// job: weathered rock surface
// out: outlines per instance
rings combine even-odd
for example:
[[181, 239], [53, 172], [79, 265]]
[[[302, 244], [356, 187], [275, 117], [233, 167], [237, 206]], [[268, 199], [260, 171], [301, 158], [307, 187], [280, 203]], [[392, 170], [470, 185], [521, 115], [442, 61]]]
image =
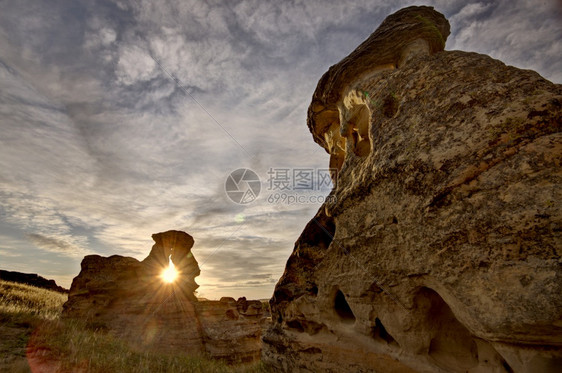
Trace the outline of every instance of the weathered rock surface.
[[50, 280], [36, 274], [31, 274], [12, 271], [0, 270], [0, 280], [8, 281], [25, 284], [33, 286], [44, 289], [56, 291], [62, 293], [68, 293], [68, 290], [56, 284], [55, 280]]
[[[190, 251], [195, 241], [187, 233], [179, 231], [170, 231], [152, 235], [155, 243], [148, 257], [141, 262], [133, 258], [119, 256], [103, 257], [96, 255], [86, 256], [81, 264], [81, 272], [73, 281], [63, 315], [72, 318], [79, 318], [98, 328], [104, 328], [126, 340], [137, 349], [175, 353], [180, 352], [205, 355], [231, 362], [251, 362], [259, 359], [261, 351], [261, 333], [263, 310], [259, 301], [248, 301], [244, 298], [234, 301], [198, 301], [194, 294], [197, 285], [194, 278], [200, 274], [199, 265]], [[175, 282], [168, 284], [162, 281], [161, 273], [169, 264], [170, 259], [180, 274]]]
[[[271, 300], [273, 325], [264, 337], [263, 359], [284, 371], [441, 372], [558, 372], [562, 364], [562, 187], [562, 132], [562, 86], [547, 81], [534, 72], [508, 66], [482, 54], [442, 50], [449, 25], [442, 15], [427, 7], [409, 7], [389, 16], [377, 31], [351, 55], [333, 67], [321, 78], [309, 109], [308, 124], [315, 140], [330, 153], [335, 178], [334, 202], [325, 204], [301, 233]], [[444, 39], [439, 48], [437, 33]], [[428, 33], [416, 31], [424, 27]]]
[[256, 300], [248, 301], [243, 297], [236, 301], [232, 298], [223, 298], [219, 301], [201, 301], [196, 304], [197, 313], [204, 333], [203, 338], [206, 350], [213, 357], [228, 361], [236, 360], [242, 362], [258, 361], [261, 357], [261, 346], [262, 326], [265, 321], [261, 302]]

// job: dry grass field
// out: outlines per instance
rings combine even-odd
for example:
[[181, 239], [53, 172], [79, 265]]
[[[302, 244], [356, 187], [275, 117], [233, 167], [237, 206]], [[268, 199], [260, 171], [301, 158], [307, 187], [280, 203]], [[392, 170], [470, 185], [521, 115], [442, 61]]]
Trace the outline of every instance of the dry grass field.
[[261, 364], [242, 367], [232, 367], [217, 361], [184, 355], [165, 355], [152, 353], [133, 351], [126, 344], [104, 331], [87, 328], [84, 323], [76, 320], [60, 320], [60, 314], [67, 295], [26, 285], [3, 281], [0, 282], [0, 372], [105, 372], [239, 372], [256, 373], [269, 371]]

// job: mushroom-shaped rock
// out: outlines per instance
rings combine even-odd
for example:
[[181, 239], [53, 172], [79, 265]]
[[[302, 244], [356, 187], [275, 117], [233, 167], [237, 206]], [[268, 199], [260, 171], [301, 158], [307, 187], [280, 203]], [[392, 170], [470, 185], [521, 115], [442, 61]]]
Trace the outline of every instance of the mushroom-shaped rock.
[[449, 22], [442, 14], [427, 6], [412, 6], [401, 10], [387, 17], [374, 33], [348, 56], [330, 68], [321, 78], [314, 93], [308, 111], [308, 125], [315, 141], [331, 154], [330, 169], [340, 169], [346, 152], [350, 149], [359, 155], [365, 156], [370, 150], [367, 129], [371, 113], [367, 103], [370, 101], [369, 93], [363, 92], [356, 93], [353, 89], [356, 82], [362, 79], [376, 79], [383, 72], [396, 69], [403, 66], [416, 56], [433, 54], [444, 50], [446, 40], [450, 32]]

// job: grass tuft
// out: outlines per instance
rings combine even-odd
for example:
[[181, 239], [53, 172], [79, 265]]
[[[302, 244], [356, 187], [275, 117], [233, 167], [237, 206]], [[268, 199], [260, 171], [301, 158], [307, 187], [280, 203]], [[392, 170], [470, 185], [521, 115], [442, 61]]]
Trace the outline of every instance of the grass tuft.
[[53, 291], [39, 288], [28, 285], [0, 280], [0, 315], [10, 318], [16, 319], [20, 317], [33, 317], [44, 320], [53, 320], [59, 317], [62, 310], [62, 306], [67, 299], [67, 295]]

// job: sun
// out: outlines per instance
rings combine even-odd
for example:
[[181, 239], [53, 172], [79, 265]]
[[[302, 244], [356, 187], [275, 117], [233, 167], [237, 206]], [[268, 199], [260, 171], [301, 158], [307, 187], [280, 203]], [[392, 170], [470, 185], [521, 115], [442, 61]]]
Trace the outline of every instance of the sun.
[[171, 260], [171, 256], [170, 255], [169, 263], [168, 267], [164, 269], [161, 275], [162, 280], [167, 283], [172, 283], [177, 279], [178, 275], [179, 274]]

